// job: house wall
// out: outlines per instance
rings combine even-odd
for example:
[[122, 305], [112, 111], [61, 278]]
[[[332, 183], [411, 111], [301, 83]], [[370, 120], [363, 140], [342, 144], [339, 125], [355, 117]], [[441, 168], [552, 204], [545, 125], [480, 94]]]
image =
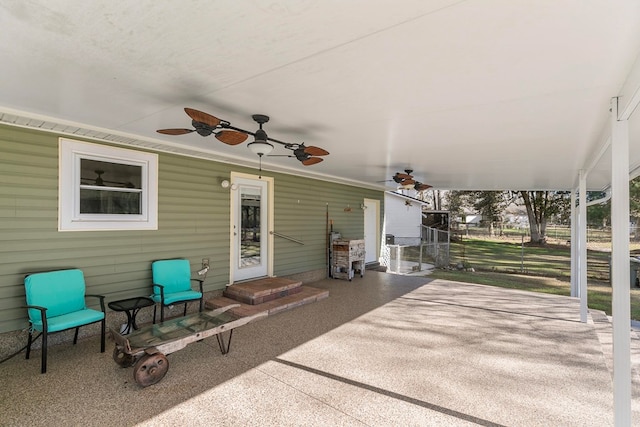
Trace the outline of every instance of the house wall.
[[395, 244], [407, 245], [406, 244], [412, 245], [419, 244], [421, 233], [420, 227], [422, 223], [421, 210], [421, 204], [417, 202], [411, 202], [410, 206], [405, 203], [408, 199], [393, 196], [385, 193], [385, 205], [384, 209], [385, 215], [385, 233], [395, 235]]
[[[62, 135], [0, 125], [0, 333], [20, 329], [27, 326], [23, 282], [24, 274], [63, 268], [81, 268], [85, 274], [88, 293], [105, 295], [107, 301], [151, 293], [150, 263], [157, 259], [181, 257], [189, 259], [194, 271], [200, 268], [202, 258], [210, 258], [212, 268], [205, 282], [205, 292], [223, 289], [228, 284], [230, 255], [230, 190], [220, 187], [220, 181], [234, 172], [256, 174], [254, 169], [159, 152], [158, 202], [159, 220], [156, 231], [132, 231], [58, 232], [58, 138]], [[310, 271], [326, 269], [326, 240], [327, 214], [334, 223], [334, 229], [347, 238], [363, 238], [364, 216], [360, 206], [365, 198], [383, 200], [384, 192], [279, 173], [262, 172], [262, 176], [274, 176], [274, 230], [302, 241], [304, 245], [274, 237], [274, 274], [278, 276], [293, 275]]]

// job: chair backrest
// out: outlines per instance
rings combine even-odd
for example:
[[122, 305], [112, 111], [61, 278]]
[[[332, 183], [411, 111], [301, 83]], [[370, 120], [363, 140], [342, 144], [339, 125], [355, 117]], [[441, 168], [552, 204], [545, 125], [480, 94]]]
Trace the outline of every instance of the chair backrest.
[[[28, 305], [42, 306], [47, 308], [46, 314], [48, 319], [49, 318], [86, 309], [85, 296], [85, 282], [83, 272], [76, 269], [54, 271], [30, 274], [24, 281], [25, 285], [26, 301]], [[28, 309], [30, 320], [40, 322], [40, 311], [36, 309]]]
[[[152, 264], [153, 283], [163, 285], [165, 294], [191, 290], [191, 273], [189, 260], [183, 259], [172, 259], [170, 260], [164, 260], [154, 261]], [[159, 293], [159, 291], [154, 288], [154, 293]]]

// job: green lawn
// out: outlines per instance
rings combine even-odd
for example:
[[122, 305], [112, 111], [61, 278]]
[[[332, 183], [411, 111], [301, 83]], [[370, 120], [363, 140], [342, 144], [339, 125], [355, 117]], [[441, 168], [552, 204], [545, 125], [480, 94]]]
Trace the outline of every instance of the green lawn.
[[[467, 270], [461, 271], [454, 269], [435, 269], [430, 277], [451, 280], [563, 295], [570, 295], [570, 246], [560, 246], [538, 247], [525, 245], [524, 250], [519, 243], [474, 239], [465, 239], [462, 243], [451, 243], [451, 265], [463, 265]], [[609, 252], [588, 251], [588, 307], [611, 313], [611, 288], [609, 284]], [[636, 320], [640, 320], [640, 289], [631, 288], [631, 317]]]

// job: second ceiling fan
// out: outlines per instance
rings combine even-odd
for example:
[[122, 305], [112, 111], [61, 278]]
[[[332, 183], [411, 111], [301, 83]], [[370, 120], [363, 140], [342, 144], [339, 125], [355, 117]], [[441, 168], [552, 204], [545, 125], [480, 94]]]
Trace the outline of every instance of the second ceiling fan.
[[268, 141], [279, 144], [292, 151], [292, 154], [284, 155], [271, 155], [278, 156], [294, 157], [306, 166], [319, 163], [324, 160], [321, 156], [327, 156], [329, 152], [321, 148], [313, 146], [307, 146], [303, 143], [288, 143], [269, 137], [262, 128], [263, 124], [269, 121], [269, 116], [258, 114], [251, 116], [259, 125], [259, 129], [253, 132], [232, 126], [230, 122], [191, 108], [184, 108], [185, 112], [192, 120], [193, 129], [184, 128], [164, 129], [157, 130], [157, 132], [168, 135], [182, 135], [195, 132], [204, 137], [214, 135], [216, 139], [228, 145], [238, 145], [245, 141], [249, 135], [255, 136], [255, 141], [248, 144], [249, 148], [260, 157], [268, 154], [274, 147]]
[[413, 189], [417, 191], [423, 191], [428, 189], [432, 187], [431, 185], [421, 183], [415, 180], [412, 175], [413, 171], [412, 169], [405, 169], [404, 173], [398, 172], [394, 174], [391, 180], [397, 183], [401, 188], [406, 189]]

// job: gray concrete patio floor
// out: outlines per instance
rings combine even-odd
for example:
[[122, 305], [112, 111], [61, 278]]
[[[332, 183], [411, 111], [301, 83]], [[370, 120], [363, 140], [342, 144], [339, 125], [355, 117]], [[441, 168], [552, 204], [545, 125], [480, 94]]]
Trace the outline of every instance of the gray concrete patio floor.
[[[132, 379], [132, 368], [120, 368], [112, 359], [113, 342], [107, 342], [107, 352], [99, 354], [99, 339], [95, 336], [77, 343], [50, 347], [48, 373], [40, 375], [39, 349], [27, 362], [21, 354], [0, 365], [0, 426], [72, 425], [325, 426], [485, 426], [613, 426], [613, 402], [610, 345], [611, 326], [604, 315], [596, 312], [597, 322], [580, 323], [578, 300], [564, 297], [368, 271], [364, 278], [355, 277], [353, 281], [325, 280], [312, 285], [331, 291], [327, 299], [268, 317], [236, 329], [228, 356], [221, 355], [215, 338], [209, 338], [168, 356], [170, 367], [162, 382], [142, 389]], [[633, 413], [635, 425], [640, 425], [638, 374], [634, 373]], [[634, 333], [632, 345], [635, 359], [640, 345]]]

